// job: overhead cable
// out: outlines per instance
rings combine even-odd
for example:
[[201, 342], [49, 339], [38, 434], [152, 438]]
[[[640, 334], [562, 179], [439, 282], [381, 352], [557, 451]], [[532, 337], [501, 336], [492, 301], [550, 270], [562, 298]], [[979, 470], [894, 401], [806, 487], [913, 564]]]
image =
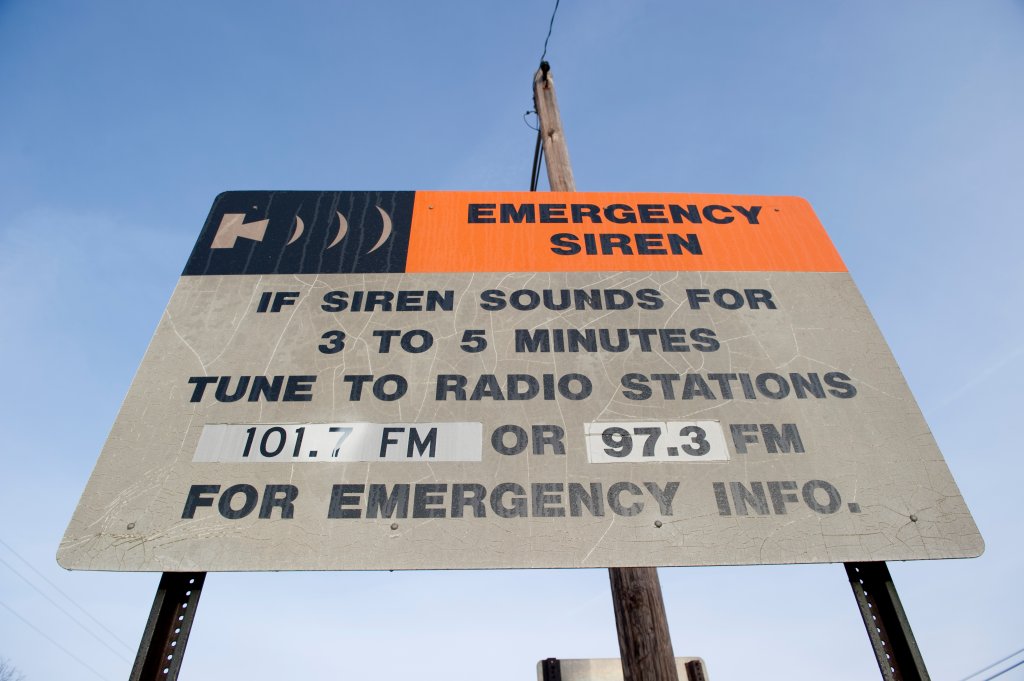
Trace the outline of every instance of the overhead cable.
[[29, 621], [12, 608], [2, 601], [0, 601], [0, 605], [6, 609], [41, 636], [47, 640], [81, 665], [97, 677], [106, 681], [104, 676], [95, 669], [52, 638], [47, 634]]
[[[1023, 652], [1024, 652], [1024, 647], [1018, 650], [962, 678], [961, 681], [968, 681], [973, 678], [1012, 658]], [[995, 677], [989, 677], [990, 679]]]
[[10, 545], [0, 539], [0, 544], [13, 554], [39, 577], [58, 593], [71, 603], [95, 624], [106, 632], [112, 638], [123, 646], [130, 652], [134, 652], [135, 648], [120, 638], [87, 610], [61, 589], [36, 568], [24, 557], [20, 554]]

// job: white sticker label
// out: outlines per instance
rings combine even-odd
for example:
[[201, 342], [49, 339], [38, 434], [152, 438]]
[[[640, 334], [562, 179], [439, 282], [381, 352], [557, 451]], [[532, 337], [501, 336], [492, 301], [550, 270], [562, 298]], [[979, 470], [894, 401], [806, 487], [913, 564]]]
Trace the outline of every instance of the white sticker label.
[[589, 463], [644, 462], [686, 462], [729, 461], [729, 454], [720, 422], [708, 420], [684, 422], [603, 422], [585, 424], [588, 459]]
[[439, 461], [472, 462], [482, 461], [482, 424], [478, 422], [426, 423], [409, 424], [393, 423], [382, 424], [361, 422], [357, 423], [299, 424], [278, 425], [268, 424], [221, 424], [204, 426], [193, 458], [194, 462], [270, 462], [287, 463], [310, 462], [435, 462]]

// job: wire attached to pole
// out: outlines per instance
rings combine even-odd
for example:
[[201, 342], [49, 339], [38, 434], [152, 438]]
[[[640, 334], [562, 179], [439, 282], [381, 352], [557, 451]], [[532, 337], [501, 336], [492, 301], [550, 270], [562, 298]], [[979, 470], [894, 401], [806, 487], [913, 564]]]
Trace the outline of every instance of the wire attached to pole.
[[[530, 192], [537, 191], [538, 186], [543, 155], [543, 150], [541, 126], [538, 125], [531, 176], [530, 187]], [[553, 10], [549, 23], [549, 28], [544, 43], [542, 54], [540, 60], [540, 68], [545, 77], [550, 69], [550, 65], [545, 60], [549, 42], [551, 36], [556, 15], [560, 4], [560, 0], [555, 0], [555, 4]]]
[[537, 133], [530, 184], [530, 192], [537, 191], [540, 173], [541, 161], [543, 155], [542, 136], [540, 128], [538, 128]]
[[548, 46], [548, 42], [551, 36], [553, 25], [558, 9], [560, 0], [556, 0], [549, 24], [549, 29], [545, 39], [544, 46], [540, 61], [543, 63], [546, 56]]

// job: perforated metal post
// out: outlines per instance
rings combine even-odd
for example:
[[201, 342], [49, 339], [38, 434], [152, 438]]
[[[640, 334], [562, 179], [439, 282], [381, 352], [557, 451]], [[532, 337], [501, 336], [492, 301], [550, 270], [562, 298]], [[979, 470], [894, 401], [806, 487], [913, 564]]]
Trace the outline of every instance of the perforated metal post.
[[929, 675], [885, 562], [864, 562], [860, 563], [846, 563], [845, 568], [876, 656], [882, 676], [885, 681], [929, 681]]
[[180, 573], [164, 572], [161, 578], [129, 681], [173, 681], [177, 678], [206, 573]]

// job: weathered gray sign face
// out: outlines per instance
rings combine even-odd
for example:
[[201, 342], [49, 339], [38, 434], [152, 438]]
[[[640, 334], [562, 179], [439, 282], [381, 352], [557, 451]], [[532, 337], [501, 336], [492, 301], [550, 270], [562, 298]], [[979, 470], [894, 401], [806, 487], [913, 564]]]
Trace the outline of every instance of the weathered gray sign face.
[[238, 192], [220, 196], [170, 302], [59, 550], [58, 561], [67, 568], [125, 570], [203, 570], [374, 569], [703, 565], [922, 559], [979, 556], [983, 542], [907, 386], [851, 279], [806, 203], [792, 198], [680, 195]]

